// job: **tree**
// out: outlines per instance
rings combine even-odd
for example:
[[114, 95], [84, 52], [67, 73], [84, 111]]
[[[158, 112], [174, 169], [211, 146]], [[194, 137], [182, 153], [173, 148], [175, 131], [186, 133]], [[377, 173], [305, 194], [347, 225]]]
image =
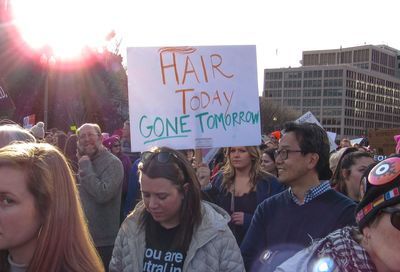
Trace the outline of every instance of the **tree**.
[[268, 134], [273, 131], [281, 129], [284, 123], [289, 121], [293, 121], [302, 115], [301, 113], [289, 108], [284, 108], [279, 104], [275, 103], [267, 98], [263, 96], [259, 97], [260, 104], [261, 126], [261, 130], [262, 134]]

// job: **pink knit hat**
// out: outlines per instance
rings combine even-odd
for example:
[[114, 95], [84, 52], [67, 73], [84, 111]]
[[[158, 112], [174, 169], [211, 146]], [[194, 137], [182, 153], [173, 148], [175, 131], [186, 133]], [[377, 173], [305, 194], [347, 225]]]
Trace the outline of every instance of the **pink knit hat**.
[[113, 136], [106, 138], [107, 139], [103, 140], [103, 144], [106, 148], [111, 149], [111, 148], [116, 142], [120, 141], [119, 137], [116, 135], [111, 135]]
[[400, 135], [396, 135], [395, 134], [394, 139], [397, 144], [395, 150], [397, 154], [400, 154]]

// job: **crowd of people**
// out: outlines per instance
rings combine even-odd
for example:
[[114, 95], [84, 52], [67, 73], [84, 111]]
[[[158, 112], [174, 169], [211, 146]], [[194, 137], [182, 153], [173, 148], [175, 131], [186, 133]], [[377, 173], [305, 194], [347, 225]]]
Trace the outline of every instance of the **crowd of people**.
[[8, 272], [57, 271], [142, 271], [146, 272], [219, 271], [400, 271], [400, 261], [397, 257], [400, 247], [400, 154], [394, 154], [377, 163], [369, 149], [363, 146], [355, 146], [347, 139], [342, 139], [336, 151], [332, 152], [326, 132], [316, 124], [288, 122], [281, 132], [272, 134], [259, 146], [235, 146], [224, 148], [209, 165], [196, 160], [193, 149], [181, 151], [166, 147], [155, 147], [136, 156], [130, 154], [129, 122], [125, 122], [122, 129], [111, 134], [103, 132], [98, 124], [84, 123], [73, 133], [67, 134], [57, 129], [45, 130], [45, 123], [39, 122], [28, 131], [15, 124], [0, 124], [0, 271]]

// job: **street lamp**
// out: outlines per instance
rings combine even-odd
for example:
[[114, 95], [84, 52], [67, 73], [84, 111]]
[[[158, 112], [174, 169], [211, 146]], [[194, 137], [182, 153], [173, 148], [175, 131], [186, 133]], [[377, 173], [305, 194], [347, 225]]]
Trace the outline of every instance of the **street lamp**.
[[276, 130], [277, 128], [277, 120], [278, 120], [276, 116], [273, 116], [272, 121], [273, 119], [273, 129]]
[[49, 84], [53, 66], [55, 65], [56, 61], [54, 57], [54, 56], [43, 53], [41, 57], [41, 63], [46, 66], [47, 71], [46, 76], [45, 86], [44, 95], [44, 105], [43, 120], [45, 127], [45, 131], [47, 130], [48, 118], [48, 100]]

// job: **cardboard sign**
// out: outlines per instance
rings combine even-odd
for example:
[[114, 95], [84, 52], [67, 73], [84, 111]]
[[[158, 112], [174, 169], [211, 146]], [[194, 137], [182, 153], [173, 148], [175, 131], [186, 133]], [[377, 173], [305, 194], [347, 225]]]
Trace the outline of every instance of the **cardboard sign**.
[[[303, 115], [297, 119], [296, 118], [295, 122], [300, 123], [314, 123], [323, 128], [323, 127], [314, 115], [309, 111]], [[336, 150], [337, 146], [335, 142], [336, 134], [337, 133], [331, 132], [327, 132], [328, 137], [330, 146], [330, 152]]]
[[128, 79], [131, 140], [132, 151], [141, 151], [149, 149], [153, 146], [167, 146], [178, 149], [214, 148], [218, 147], [259, 145], [261, 141], [260, 119], [255, 46], [206, 46], [198, 47], [128, 48]]
[[376, 149], [377, 154], [385, 155], [389, 155], [395, 153], [396, 141], [395, 143], [394, 137], [395, 135], [400, 134], [400, 128], [393, 128], [391, 129], [374, 129], [368, 130], [368, 138], [369, 144], [371, 149]]

